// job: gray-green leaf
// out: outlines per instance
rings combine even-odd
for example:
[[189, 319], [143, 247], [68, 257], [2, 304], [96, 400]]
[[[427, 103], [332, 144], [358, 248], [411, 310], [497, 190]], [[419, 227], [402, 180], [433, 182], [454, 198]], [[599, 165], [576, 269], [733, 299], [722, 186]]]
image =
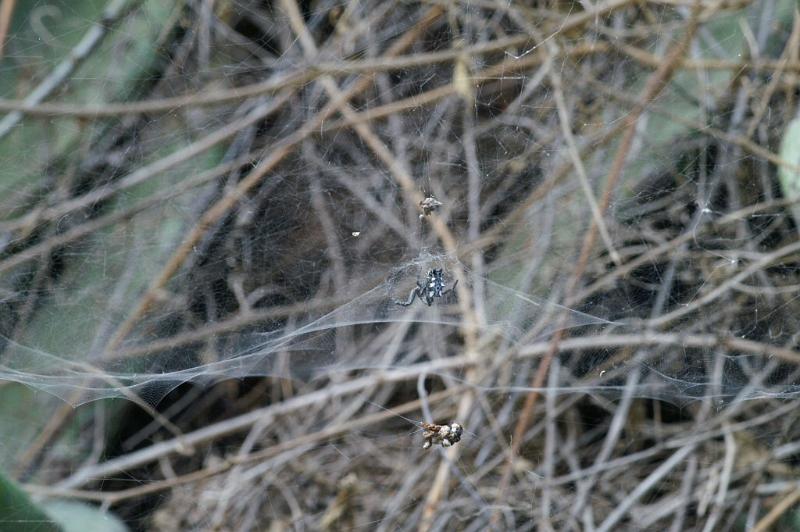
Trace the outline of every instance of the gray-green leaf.
[[[779, 179], [783, 195], [788, 199], [799, 201], [791, 206], [791, 212], [800, 231], [800, 173], [795, 169], [784, 166], [780, 166], [778, 172]], [[783, 160], [796, 166], [800, 165], [800, 118], [796, 118], [789, 123], [784, 135], [782, 141], [779, 155]]]

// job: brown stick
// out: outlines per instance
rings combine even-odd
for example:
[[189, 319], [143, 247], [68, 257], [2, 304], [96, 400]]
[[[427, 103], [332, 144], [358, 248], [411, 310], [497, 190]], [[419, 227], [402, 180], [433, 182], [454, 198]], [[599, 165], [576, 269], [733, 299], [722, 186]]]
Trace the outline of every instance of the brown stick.
[[8, 30], [12, 18], [16, 0], [3, 0], [0, 6], [0, 60], [3, 57], [4, 47], [8, 34]]
[[786, 513], [789, 509], [800, 501], [800, 488], [796, 488], [790, 492], [777, 503], [763, 518], [759, 520], [755, 527], [753, 528], [753, 532], [765, 532], [771, 529], [784, 513]]

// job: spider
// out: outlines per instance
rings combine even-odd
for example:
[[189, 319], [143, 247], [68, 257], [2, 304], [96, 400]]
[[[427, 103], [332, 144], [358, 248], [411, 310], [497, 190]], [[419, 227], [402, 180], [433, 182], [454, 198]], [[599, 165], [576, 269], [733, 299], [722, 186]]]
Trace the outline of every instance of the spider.
[[418, 298], [430, 307], [437, 297], [442, 297], [454, 291], [458, 283], [458, 279], [450, 289], [445, 290], [446, 285], [443, 276], [443, 269], [433, 269], [428, 271], [425, 283], [418, 281], [416, 286], [409, 294], [407, 301], [395, 301], [396, 304], [402, 306], [410, 306], [413, 302], [415, 298]]
[[459, 424], [454, 422], [449, 425], [441, 425], [425, 423], [420, 423], [424, 430], [423, 435], [424, 440], [423, 449], [428, 449], [434, 444], [440, 444], [444, 447], [449, 447], [460, 441], [463, 431], [463, 427]]
[[419, 203], [419, 205], [422, 210], [422, 214], [420, 215], [420, 219], [422, 219], [438, 209], [438, 208], [444, 204], [432, 196], [428, 196]]

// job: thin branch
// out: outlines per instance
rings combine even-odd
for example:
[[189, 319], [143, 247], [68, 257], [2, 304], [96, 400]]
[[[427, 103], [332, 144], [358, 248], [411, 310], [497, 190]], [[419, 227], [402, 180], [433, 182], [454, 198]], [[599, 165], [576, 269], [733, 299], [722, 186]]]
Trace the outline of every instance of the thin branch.
[[[142, 0], [111, 0], [103, 12], [99, 21], [93, 24], [78, 43], [55, 68], [24, 100], [25, 106], [32, 107], [40, 103], [56, 90], [59, 86], [66, 82], [73, 72], [85, 61], [104, 39], [112, 28], [129, 13], [140, 4]], [[5, 116], [0, 122], [0, 139], [6, 136], [23, 117], [24, 113], [20, 111], [14, 111]]]

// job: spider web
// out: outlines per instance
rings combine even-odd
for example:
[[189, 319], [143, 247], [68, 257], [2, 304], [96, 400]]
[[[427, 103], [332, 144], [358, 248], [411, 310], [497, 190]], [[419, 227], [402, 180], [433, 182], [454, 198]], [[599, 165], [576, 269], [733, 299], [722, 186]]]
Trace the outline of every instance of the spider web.
[[[452, 226], [465, 225], [467, 242], [484, 232], [499, 234], [493, 249], [459, 260], [430, 245], [437, 237], [415, 205], [408, 205], [395, 176], [358, 149], [354, 134], [315, 118], [326, 97], [314, 91], [301, 99], [300, 113], [285, 113], [266, 137], [266, 149], [254, 147], [258, 123], [282, 105], [280, 94], [234, 108], [235, 128], [231, 129], [227, 109], [186, 117], [190, 129], [180, 134], [165, 127], [169, 118], [153, 117], [139, 125], [137, 143], [124, 145], [119, 164], [94, 163], [105, 176], [87, 195], [44, 210], [37, 218], [22, 210], [4, 223], [11, 235], [24, 241], [29, 225], [42, 241], [0, 261], [0, 269], [9, 273], [8, 321], [2, 378], [46, 390], [74, 403], [124, 395], [132, 390], [154, 403], [178, 383], [258, 376], [310, 379], [334, 371], [398, 367], [454, 354], [464, 317], [455, 301], [437, 301], [432, 308], [395, 306], [432, 267], [440, 267], [451, 277], [457, 269], [467, 274], [459, 283], [472, 294], [482, 341], [497, 346], [500, 361], [564, 328], [635, 334], [619, 325], [640, 318], [635, 295], [609, 292], [569, 309], [561, 304], [565, 284], [560, 268], [574, 260], [576, 238], [592, 221], [582, 202], [570, 199], [581, 189], [573, 179], [560, 184], [530, 210], [509, 200], [516, 194], [532, 193], [525, 182], [553, 186], [540, 177], [569, 167], [569, 149], [559, 144], [546, 145], [519, 131], [543, 129], [547, 122], [525, 121], [519, 112], [546, 78], [543, 66], [530, 77], [498, 75], [499, 83], [528, 83], [500, 113], [487, 95], [481, 124], [461, 124], [472, 140], [443, 127], [458, 110], [459, 100], [445, 100], [429, 113], [411, 107], [402, 127], [436, 140], [430, 147], [400, 135], [390, 145], [400, 158], [416, 153], [410, 164], [418, 189], [443, 201], [441, 218]], [[567, 356], [561, 367], [571, 369], [559, 391], [616, 393], [632, 369], [648, 374], [635, 388], [637, 394], [681, 401], [701, 396], [712, 383], [709, 361], [725, 359], [722, 383], [712, 385], [723, 396], [794, 393], [794, 383], [783, 384], [786, 367], [749, 389], [744, 375], [774, 367], [743, 356], [708, 352], [709, 341], [671, 354], [634, 356], [607, 368], [608, 349]], [[270, 145], [299, 132], [310, 132], [294, 146], [298, 154], [268, 174], [229, 220], [218, 219], [207, 237], [193, 245], [184, 268], [173, 273], [170, 286], [150, 287], [186, 236], [182, 231], [197, 225], [203, 212], [270, 160]], [[724, 249], [738, 243], [727, 237], [717, 241], [699, 235], [724, 212], [712, 209], [717, 188], [705, 190], [697, 177], [671, 192], [698, 190], [702, 209], [695, 211], [686, 230], [700, 251], [723, 261], [711, 274], [732, 264]], [[386, 324], [415, 324], [404, 344], [411, 347], [413, 338], [432, 338], [415, 356], [382, 356], [359, 343], [382, 337]], [[645, 185], [610, 207], [621, 226], [635, 224], [643, 205], [655, 205]], [[34, 260], [56, 253], [57, 281], [44, 289], [36, 288]], [[633, 159], [628, 173], [651, 175], [670, 164], [669, 154]], [[416, 72], [400, 70], [409, 80], [394, 90], [399, 98], [419, 80], [423, 86], [439, 74], [434, 65]], [[199, 147], [194, 134], [205, 130], [231, 143], [226, 147]], [[499, 55], [513, 67], [551, 38], [535, 45]], [[87, 139], [116, 138], [106, 125], [93, 122], [85, 133]], [[379, 80], [376, 93], [355, 106], [380, 106], [388, 94]], [[20, 202], [36, 202], [39, 192], [5, 185]], [[661, 107], [686, 98], [679, 90], [686, 76], [656, 104]], [[85, 210], [102, 201], [107, 213], [84, 225]], [[659, 152], [663, 139], [651, 135], [635, 152]], [[37, 298], [26, 320], [13, 303], [33, 295]], [[462, 155], [439, 150], [437, 143], [473, 146]], [[116, 97], [118, 89], [105, 86], [91, 96], [101, 101]], [[152, 25], [154, 5], [128, 24]], [[13, 142], [40, 128], [37, 122], [24, 122]], [[603, 372], [604, 384], [570, 382]], [[144, 292], [149, 311], [131, 318]], [[685, 299], [691, 303], [705, 290], [702, 282]], [[133, 319], [133, 334], [114, 336]], [[454, 187], [468, 173], [467, 192]], [[181, 154], [167, 165], [160, 153]], [[58, 220], [54, 235], [46, 236], [50, 221]], [[316, 288], [328, 294], [326, 303], [312, 293]], [[534, 152], [540, 157], [536, 166], [525, 162]], [[587, 147], [600, 140], [589, 131]], [[109, 147], [95, 139], [97, 154]], [[504, 179], [509, 171], [525, 178]], [[198, 323], [213, 324], [204, 333]], [[681, 162], [688, 169], [698, 161]], [[495, 77], [476, 78], [487, 84]], [[420, 249], [415, 259], [403, 258]]]
[[[359, 356], [358, 344], [344, 352], [337, 350], [337, 338], [355, 335], [367, 339], [380, 333], [383, 324], [413, 324], [420, 334], [439, 334], [444, 341], [463, 324], [457, 306], [443, 298], [429, 307], [420, 301], [408, 308], [398, 305], [398, 300], [405, 300], [405, 287], [435, 267], [451, 272], [454, 260], [426, 253], [402, 266], [393, 268], [385, 281], [322, 316], [295, 327], [241, 334], [238, 330], [231, 340], [222, 335], [214, 339], [221, 349], [216, 354], [218, 360], [205, 364], [190, 364], [183, 368], [174, 368], [174, 362], [181, 350], [128, 344], [122, 348], [122, 354], [105, 358], [107, 364], [94, 366], [81, 360], [80, 353], [64, 356], [56, 355], [8, 340], [0, 378], [29, 385], [68, 400], [81, 390], [81, 402], [105, 398], [129, 396], [132, 391], [156, 403], [172, 388], [184, 382], [207, 384], [222, 379], [264, 376], [309, 380], [334, 371], [392, 368], [417, 361], [387, 359], [380, 362]], [[483, 324], [486, 332], [512, 346], [526, 333], [529, 340], [543, 339], [556, 330], [557, 323], [544, 323], [533, 338], [528, 334], [538, 321], [555, 312], [565, 312], [569, 318], [557, 327], [566, 328], [594, 325], [612, 325], [609, 321], [515, 290], [474, 274], [462, 265], [469, 278], [462, 284], [474, 289], [474, 282], [485, 284], [488, 292], [487, 313], [492, 318]], [[145, 359], [140, 372], [125, 371], [138, 363], [136, 358]], [[164, 360], [172, 361], [172, 369], [163, 368]]]

